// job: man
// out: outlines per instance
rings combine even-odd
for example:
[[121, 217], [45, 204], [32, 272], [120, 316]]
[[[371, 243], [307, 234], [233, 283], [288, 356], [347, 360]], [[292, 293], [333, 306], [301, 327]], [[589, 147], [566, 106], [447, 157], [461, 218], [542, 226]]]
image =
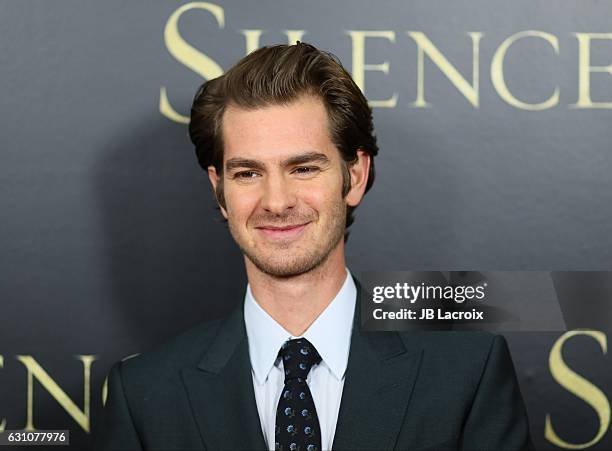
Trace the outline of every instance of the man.
[[271, 449], [311, 451], [326, 449], [523, 449], [529, 445], [528, 424], [505, 339], [484, 333], [420, 332], [361, 332], [356, 305], [359, 287], [346, 268], [344, 253], [346, 227], [352, 222], [354, 211], [373, 182], [376, 148], [371, 111], [362, 93], [336, 59], [308, 44], [262, 48], [242, 59], [223, 76], [205, 83], [196, 94], [191, 115], [190, 133], [201, 166], [206, 170], [233, 238], [243, 252], [248, 280], [244, 302], [226, 319], [200, 325], [155, 350], [115, 365], [110, 373], [106, 426], [101, 445], [108, 449]]

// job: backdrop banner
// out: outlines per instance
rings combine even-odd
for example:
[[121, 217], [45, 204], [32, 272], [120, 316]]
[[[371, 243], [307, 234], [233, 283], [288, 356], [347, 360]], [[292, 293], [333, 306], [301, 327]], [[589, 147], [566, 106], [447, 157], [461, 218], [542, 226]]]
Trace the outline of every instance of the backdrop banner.
[[[612, 358], [607, 354], [612, 308], [612, 207], [612, 157], [610, 141], [612, 114], [612, 19], [609, 2], [594, 0], [445, 0], [336, 0], [180, 1], [0, 0], [0, 136], [0, 194], [2, 251], [0, 261], [0, 430], [70, 430], [69, 449], [87, 449], [106, 397], [105, 377], [114, 361], [144, 352], [201, 321], [222, 317], [244, 299], [246, 283], [242, 257], [216, 207], [206, 173], [199, 168], [187, 131], [191, 101], [201, 82], [218, 76], [248, 52], [266, 44], [308, 42], [337, 55], [372, 104], [379, 147], [376, 182], [357, 210], [347, 244], [347, 264], [354, 275], [371, 271], [423, 271], [474, 270], [494, 281], [495, 271], [540, 272], [541, 293], [548, 293], [562, 316], [553, 316], [526, 285], [513, 286], [512, 296], [552, 324], [549, 328], [505, 331], [528, 410], [534, 443], [538, 449], [611, 449], [610, 404], [612, 397]], [[580, 318], [557, 329], [557, 319]]]

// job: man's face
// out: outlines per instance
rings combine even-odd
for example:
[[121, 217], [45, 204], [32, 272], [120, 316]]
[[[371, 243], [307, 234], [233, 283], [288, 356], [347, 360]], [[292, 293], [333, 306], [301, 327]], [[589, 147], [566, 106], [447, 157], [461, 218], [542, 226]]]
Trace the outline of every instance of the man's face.
[[[289, 105], [274, 105], [248, 110], [230, 106], [223, 116], [224, 168], [223, 175], [225, 207], [222, 212], [228, 221], [230, 232], [245, 255], [261, 272], [277, 277], [285, 277], [302, 274], [319, 266], [334, 249], [343, 244], [347, 203], [342, 197], [343, 163], [340, 153], [332, 142], [329, 133], [327, 113], [321, 99], [305, 95]], [[219, 181], [215, 171], [211, 166], [208, 173], [215, 188]]]

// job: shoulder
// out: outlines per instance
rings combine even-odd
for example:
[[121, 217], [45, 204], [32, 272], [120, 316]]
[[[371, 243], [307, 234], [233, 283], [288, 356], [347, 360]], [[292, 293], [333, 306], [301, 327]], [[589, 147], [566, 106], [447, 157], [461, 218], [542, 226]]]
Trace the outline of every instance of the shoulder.
[[[123, 448], [129, 447], [126, 440], [131, 440], [132, 448], [136, 448], [140, 440], [137, 436], [146, 437], [154, 443], [165, 443], [176, 435], [173, 431], [184, 431], [183, 443], [191, 443], [197, 439], [193, 429], [185, 426], [193, 422], [193, 418], [184, 380], [185, 371], [194, 370], [212, 346], [227, 320], [226, 318], [201, 323], [179, 334], [146, 352], [116, 363], [112, 368], [108, 376], [104, 426], [109, 432], [105, 433], [107, 439]], [[174, 446], [180, 443], [173, 440]], [[195, 447], [190, 445], [184, 448]]]
[[[450, 418], [464, 418], [479, 393], [484, 398], [498, 399], [504, 393], [517, 393], [514, 368], [503, 336], [485, 332], [469, 331], [430, 331], [428, 332], [403, 332], [399, 334], [407, 349], [420, 356], [415, 365], [418, 375], [415, 385], [413, 402], [416, 410], [424, 413], [425, 417], [431, 414], [431, 422], [442, 410]], [[491, 388], [496, 395], [491, 396]]]
[[473, 377], [478, 379], [490, 362], [499, 360], [510, 361], [510, 357], [505, 338], [501, 335], [497, 335], [489, 332], [475, 331], [431, 331], [427, 332], [403, 332], [399, 333], [402, 340], [407, 347], [419, 346], [423, 351], [423, 362], [425, 370], [442, 371], [447, 371], [451, 370], [457, 373]]
[[227, 318], [206, 321], [178, 334], [153, 348], [117, 363], [123, 380], [133, 383], [144, 381], [152, 382], [154, 380], [166, 379], [176, 376], [181, 368], [197, 366], [211, 345]]
[[408, 346], [414, 345], [415, 343], [427, 350], [434, 351], [445, 354], [460, 351], [472, 353], [474, 352], [478, 353], [489, 350], [496, 341], [506, 342], [503, 336], [489, 332], [481, 331], [408, 331], [398, 333], [403, 342]]

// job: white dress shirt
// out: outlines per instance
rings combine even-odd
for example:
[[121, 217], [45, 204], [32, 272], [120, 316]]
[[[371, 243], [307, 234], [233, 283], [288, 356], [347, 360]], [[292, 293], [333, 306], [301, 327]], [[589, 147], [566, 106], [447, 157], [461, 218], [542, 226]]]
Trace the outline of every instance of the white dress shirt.
[[348, 269], [344, 284], [333, 300], [304, 333], [301, 337], [294, 337], [280, 325], [256, 302], [248, 284], [245, 297], [244, 317], [248, 341], [255, 397], [263, 434], [269, 450], [274, 450], [276, 411], [281, 392], [284, 386], [284, 372], [282, 359], [278, 358], [278, 352], [285, 341], [295, 338], [305, 338], [314, 345], [323, 360], [312, 368], [306, 380], [312, 394], [321, 429], [321, 445], [323, 450], [331, 449], [335, 432], [348, 359], [356, 298], [356, 287]]

